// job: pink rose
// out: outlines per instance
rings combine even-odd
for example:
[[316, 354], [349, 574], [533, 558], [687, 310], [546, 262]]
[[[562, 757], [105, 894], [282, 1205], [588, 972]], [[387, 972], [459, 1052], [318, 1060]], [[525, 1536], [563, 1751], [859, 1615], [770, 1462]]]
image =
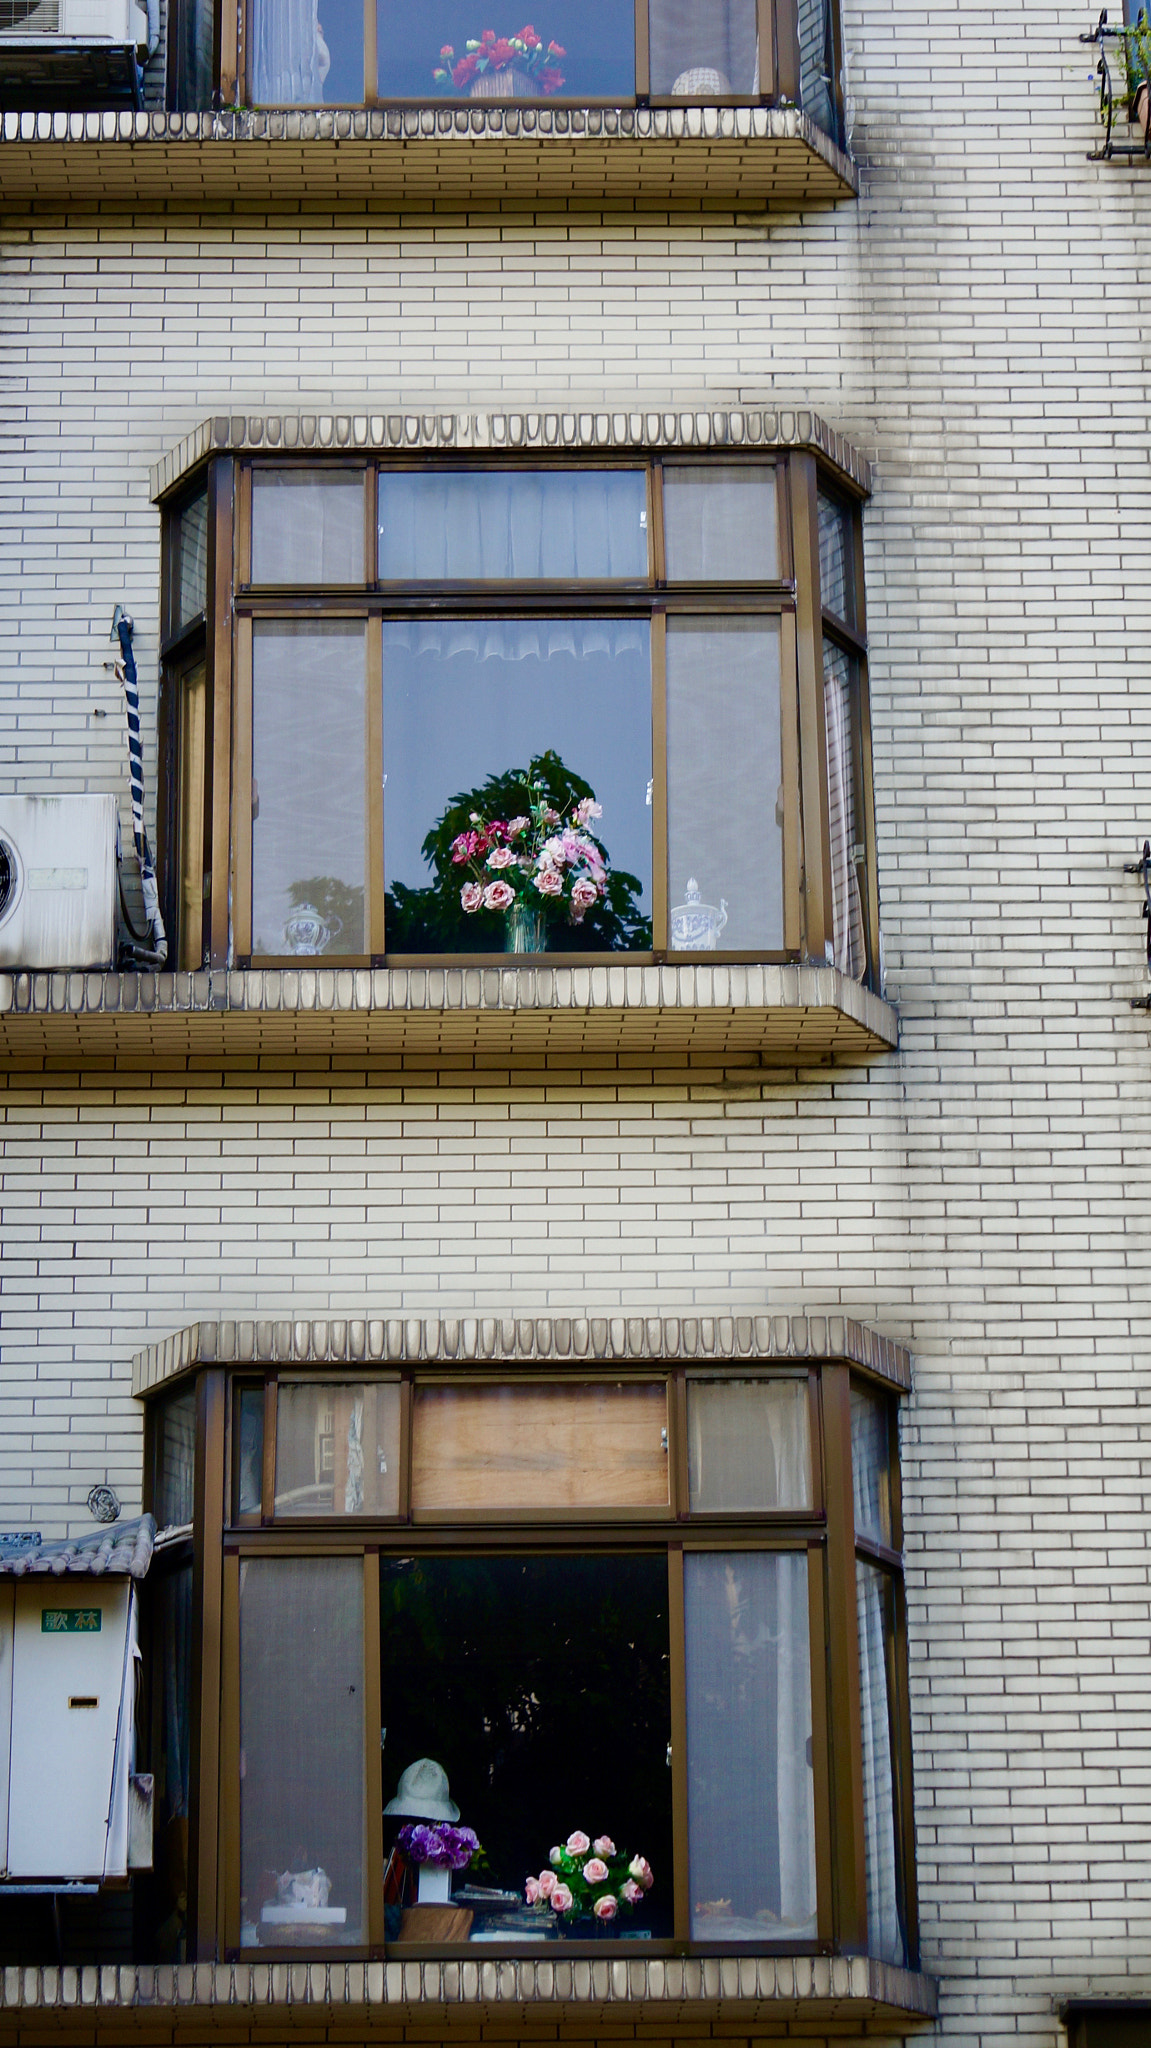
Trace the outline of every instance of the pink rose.
[[620, 1897], [626, 1902], [633, 1905], [644, 1896], [641, 1886], [629, 1877], [621, 1888]]
[[563, 893], [563, 877], [557, 869], [550, 867], [542, 869], [534, 878], [533, 885], [537, 891], [546, 896], [556, 896]]
[[595, 1839], [593, 1846], [594, 1852], [597, 1857], [606, 1858], [616, 1855], [616, 1846], [611, 1838], [605, 1835]]
[[474, 845], [474, 834], [461, 834], [452, 842], [451, 851], [453, 864], [462, 864], [468, 859]]
[[488, 854], [486, 864], [490, 869], [497, 870], [504, 869], [514, 862], [515, 856], [512, 850], [506, 846], [497, 846]]
[[636, 1880], [645, 1891], [651, 1888], [654, 1881], [653, 1875], [650, 1865], [644, 1857], [636, 1855], [628, 1866], [631, 1877]]
[[594, 1916], [603, 1921], [613, 1920], [618, 1914], [618, 1905], [616, 1899], [609, 1894], [596, 1900], [593, 1908]]
[[594, 883], [586, 878], [581, 877], [572, 885], [571, 898], [572, 907], [577, 917], [581, 917], [598, 899], [598, 892]]
[[577, 1831], [570, 1834], [565, 1845], [569, 1854], [575, 1857], [580, 1857], [586, 1854], [591, 1846], [590, 1839], [586, 1833]]
[[586, 798], [579, 801], [573, 810], [573, 817], [576, 824], [581, 828], [587, 825], [590, 820], [601, 818], [603, 814], [602, 806], [591, 798]]
[[596, 1885], [602, 1883], [609, 1875], [608, 1866], [603, 1860], [597, 1857], [591, 1857], [583, 1867], [583, 1876], [589, 1885]]
[[549, 1860], [550, 1864], [557, 1867], [561, 1864], [563, 1857], [563, 1851], [561, 1847], [557, 1845], [549, 1849]]
[[509, 839], [517, 837], [527, 828], [530, 822], [529, 818], [524, 816], [516, 816], [508, 821], [506, 830]]
[[550, 1869], [541, 1873], [537, 1881], [538, 1896], [545, 1899], [549, 1899], [556, 1889], [558, 1881], [553, 1870]]
[[534, 1906], [539, 1902], [541, 1895], [540, 1883], [535, 1877], [529, 1877], [525, 1884], [525, 1901], [530, 1906]]
[[493, 910], [505, 910], [515, 901], [515, 891], [507, 882], [496, 881], [487, 885], [483, 890], [483, 904], [485, 908]]
[[568, 1886], [557, 1882], [551, 1894], [550, 1903], [553, 1910], [561, 1913], [570, 1910], [573, 1903], [573, 1894]]
[[461, 890], [461, 905], [465, 912], [472, 913], [480, 909], [483, 898], [483, 890], [480, 884], [475, 882], [468, 882]]

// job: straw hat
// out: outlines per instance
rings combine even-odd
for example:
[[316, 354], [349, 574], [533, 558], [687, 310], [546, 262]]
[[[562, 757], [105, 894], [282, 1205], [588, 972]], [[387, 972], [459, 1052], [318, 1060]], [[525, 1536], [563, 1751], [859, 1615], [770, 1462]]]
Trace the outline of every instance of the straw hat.
[[399, 1781], [396, 1795], [384, 1808], [384, 1813], [406, 1816], [414, 1819], [459, 1822], [460, 1808], [450, 1799], [447, 1774], [439, 1763], [422, 1757], [404, 1770]]

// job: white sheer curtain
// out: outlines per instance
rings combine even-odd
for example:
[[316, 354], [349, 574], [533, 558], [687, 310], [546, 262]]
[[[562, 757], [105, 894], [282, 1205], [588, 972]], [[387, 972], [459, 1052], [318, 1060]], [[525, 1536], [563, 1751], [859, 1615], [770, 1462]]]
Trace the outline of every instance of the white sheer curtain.
[[859, 980], [866, 972], [866, 947], [863, 906], [858, 866], [854, 858], [856, 842], [855, 796], [850, 663], [844, 651], [824, 639], [824, 692], [831, 860], [834, 964], [842, 973]]
[[692, 1509], [759, 1511], [781, 1507], [807, 1508], [811, 1503], [810, 1456], [806, 1383], [793, 1380], [688, 1381], [689, 1492]]
[[700, 1940], [760, 1942], [780, 1938], [809, 1939], [816, 1933], [816, 1897], [807, 1567], [806, 1553], [690, 1553], [685, 1559], [685, 1622], [689, 1779], [689, 1872], [692, 1938]]
[[643, 580], [649, 573], [645, 477], [643, 471], [427, 471], [382, 473], [379, 482], [379, 575], [387, 582], [434, 581]]
[[[649, 0], [650, 75], [652, 91], [658, 95], [704, 96], [715, 92], [754, 95], [759, 91], [757, 26], [755, 0]], [[692, 73], [714, 73], [712, 80], [703, 77], [692, 80]]]
[[886, 1646], [886, 1611], [888, 1596], [883, 1573], [876, 1567], [857, 1561], [857, 1609], [859, 1641], [868, 1943], [869, 1954], [900, 1966], [907, 1957], [899, 1915], [896, 1875], [895, 1810]]
[[566, 653], [578, 659], [636, 653], [646, 658], [649, 648], [648, 621], [556, 619], [479, 619], [443, 620], [415, 618], [386, 622], [384, 638], [385, 661], [398, 650], [413, 656], [425, 655], [443, 660], [462, 653], [480, 660], [520, 661]]
[[269, 106], [314, 105], [322, 103], [326, 50], [319, 33], [318, 0], [256, 0], [250, 14], [251, 26], [250, 74], [254, 101]]

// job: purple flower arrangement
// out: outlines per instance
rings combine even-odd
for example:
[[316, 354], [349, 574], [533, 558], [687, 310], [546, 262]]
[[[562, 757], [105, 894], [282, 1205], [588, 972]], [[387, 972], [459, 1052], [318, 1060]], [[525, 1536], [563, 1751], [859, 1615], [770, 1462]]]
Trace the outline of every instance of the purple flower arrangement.
[[460, 1871], [467, 1867], [479, 1847], [477, 1835], [470, 1828], [444, 1823], [413, 1823], [400, 1829], [397, 1839], [398, 1847], [409, 1862], [418, 1866], [426, 1865]]

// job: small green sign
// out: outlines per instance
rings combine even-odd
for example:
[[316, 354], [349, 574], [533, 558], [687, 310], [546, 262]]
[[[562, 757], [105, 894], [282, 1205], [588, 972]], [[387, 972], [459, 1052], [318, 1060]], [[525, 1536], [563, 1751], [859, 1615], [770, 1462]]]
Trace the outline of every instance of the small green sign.
[[98, 1608], [77, 1608], [73, 1609], [42, 1609], [41, 1627], [42, 1633], [100, 1633], [102, 1622], [102, 1611]]

